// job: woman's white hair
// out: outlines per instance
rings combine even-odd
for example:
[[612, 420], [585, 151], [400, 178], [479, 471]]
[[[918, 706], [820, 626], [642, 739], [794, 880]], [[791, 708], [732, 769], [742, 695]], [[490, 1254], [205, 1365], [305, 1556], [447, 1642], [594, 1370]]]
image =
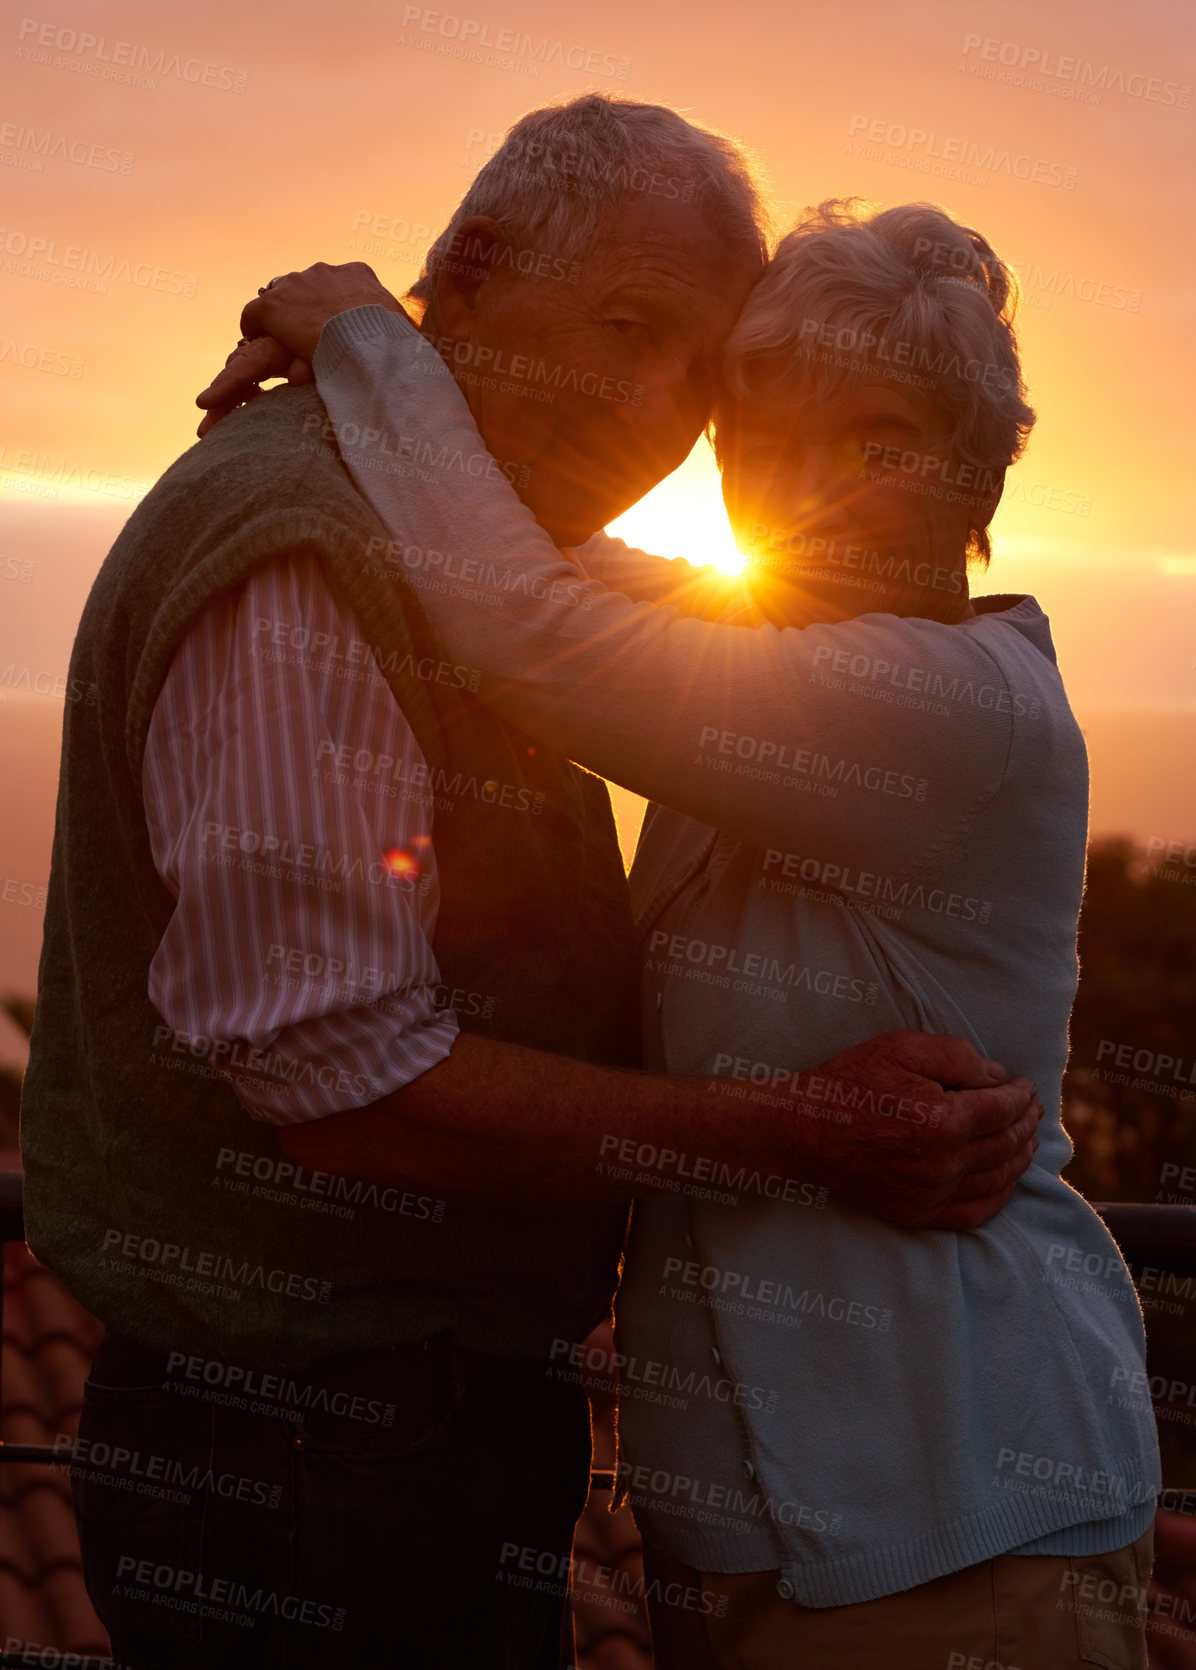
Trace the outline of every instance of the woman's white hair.
[[[828, 200], [808, 210], [779, 244], [763, 278], [751, 294], [729, 341], [726, 354], [723, 453], [739, 402], [782, 399], [785, 403], [828, 398], [852, 378], [883, 376], [922, 390], [941, 405], [951, 424], [954, 455], [999, 481], [1001, 472], [1020, 456], [1036, 417], [1028, 404], [1012, 322], [1017, 300], [1016, 278], [983, 237], [933, 204], [913, 203], [881, 211], [859, 199]], [[970, 530], [969, 554], [985, 567], [992, 552], [989, 534], [978, 515]]]
[[480, 170], [444, 232], [435, 240], [409, 296], [428, 305], [434, 298], [438, 277], [461, 225], [475, 215], [492, 217], [511, 239], [516, 257], [528, 249], [569, 260], [581, 259], [596, 237], [605, 233], [627, 200], [698, 202], [732, 248], [741, 244], [745, 255], [763, 265], [767, 257], [767, 232], [753, 165], [743, 148], [718, 133], [696, 126], [669, 108], [590, 92], [568, 102], [532, 110], [512, 126], [499, 149]]

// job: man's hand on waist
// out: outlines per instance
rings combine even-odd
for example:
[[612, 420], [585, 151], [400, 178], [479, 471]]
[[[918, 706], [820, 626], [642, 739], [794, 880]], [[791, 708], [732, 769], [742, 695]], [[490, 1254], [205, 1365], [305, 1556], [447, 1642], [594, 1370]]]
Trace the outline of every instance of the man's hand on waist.
[[280, 1145], [289, 1158], [331, 1171], [436, 1189], [468, 1198], [517, 1203], [615, 1200], [678, 1187], [670, 1168], [610, 1165], [609, 1154], [623, 1141], [703, 1158], [704, 1170], [721, 1181], [746, 1169], [825, 1186], [841, 1201], [910, 1229], [968, 1230], [979, 1226], [1008, 1202], [1017, 1179], [1031, 1162], [1042, 1107], [1029, 1080], [1004, 1081], [1004, 1071], [961, 1040], [897, 1031], [856, 1046], [809, 1073], [794, 1074], [780, 1115], [776, 1095], [728, 1097], [733, 1079], [634, 1074], [461, 1033], [447, 1059], [374, 1104], [278, 1131]]
[[893, 1031], [851, 1048], [799, 1078], [795, 1116], [816, 1126], [814, 1170], [840, 1201], [898, 1225], [916, 1230], [972, 1230], [1005, 1207], [1038, 1146], [1037, 1125], [1045, 1111], [1032, 1081], [1022, 1077], [1005, 1082], [1005, 1068], [986, 1060], [964, 1040], [910, 1031]]

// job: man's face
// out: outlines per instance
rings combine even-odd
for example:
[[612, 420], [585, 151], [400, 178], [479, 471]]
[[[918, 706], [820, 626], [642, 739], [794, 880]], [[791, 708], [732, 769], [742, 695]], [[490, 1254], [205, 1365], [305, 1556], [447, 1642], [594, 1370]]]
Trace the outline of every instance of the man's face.
[[698, 206], [641, 194], [628, 199], [576, 268], [576, 281], [521, 276], [510, 259], [498, 261], [472, 290], [454, 279], [438, 291], [432, 335], [446, 355], [491, 453], [505, 466], [528, 467], [521, 496], [559, 545], [579, 544], [633, 503], [684, 460], [711, 415], [724, 342], [760, 269], [754, 259], [727, 257], [727, 239], [709, 226]]
[[831, 620], [875, 609], [952, 619], [967, 600], [965, 557], [971, 515], [999, 485], [993, 480], [982, 493], [976, 477], [952, 462], [950, 417], [932, 395], [903, 387], [879, 376], [850, 383], [830, 399], [788, 403], [782, 394], [747, 405], [735, 422], [726, 457], [722, 491], [738, 544], [749, 558], [749, 575], [758, 598], [771, 591], [777, 613], [793, 612]]

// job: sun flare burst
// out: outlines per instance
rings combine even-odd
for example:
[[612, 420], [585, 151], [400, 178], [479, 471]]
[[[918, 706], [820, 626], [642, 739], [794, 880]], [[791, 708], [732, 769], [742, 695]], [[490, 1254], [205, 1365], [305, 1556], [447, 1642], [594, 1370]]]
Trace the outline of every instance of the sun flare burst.
[[719, 472], [709, 443], [702, 436], [683, 464], [636, 504], [609, 524], [607, 531], [634, 546], [661, 556], [685, 559], [696, 565], [713, 565], [725, 574], [741, 573], [746, 560], [736, 546], [722, 501]]

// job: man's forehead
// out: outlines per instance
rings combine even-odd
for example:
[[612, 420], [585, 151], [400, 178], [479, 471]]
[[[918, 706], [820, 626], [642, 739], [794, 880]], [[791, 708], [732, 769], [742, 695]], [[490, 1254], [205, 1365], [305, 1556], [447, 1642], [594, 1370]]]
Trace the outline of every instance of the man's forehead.
[[724, 259], [695, 260], [677, 247], [662, 245], [622, 249], [617, 256], [606, 262], [595, 276], [598, 286], [605, 291], [626, 291], [641, 294], [645, 300], [692, 310], [697, 303], [708, 302], [727, 305], [734, 301], [737, 312], [745, 290], [742, 268], [738, 271]]
[[678, 294], [713, 290], [742, 297], [762, 272], [762, 260], [744, 239], [728, 238], [728, 231], [708, 208], [693, 204], [670, 204], [652, 213], [641, 201], [615, 207], [598, 225], [591, 247], [594, 273], [607, 282], [662, 282], [676, 288]]

